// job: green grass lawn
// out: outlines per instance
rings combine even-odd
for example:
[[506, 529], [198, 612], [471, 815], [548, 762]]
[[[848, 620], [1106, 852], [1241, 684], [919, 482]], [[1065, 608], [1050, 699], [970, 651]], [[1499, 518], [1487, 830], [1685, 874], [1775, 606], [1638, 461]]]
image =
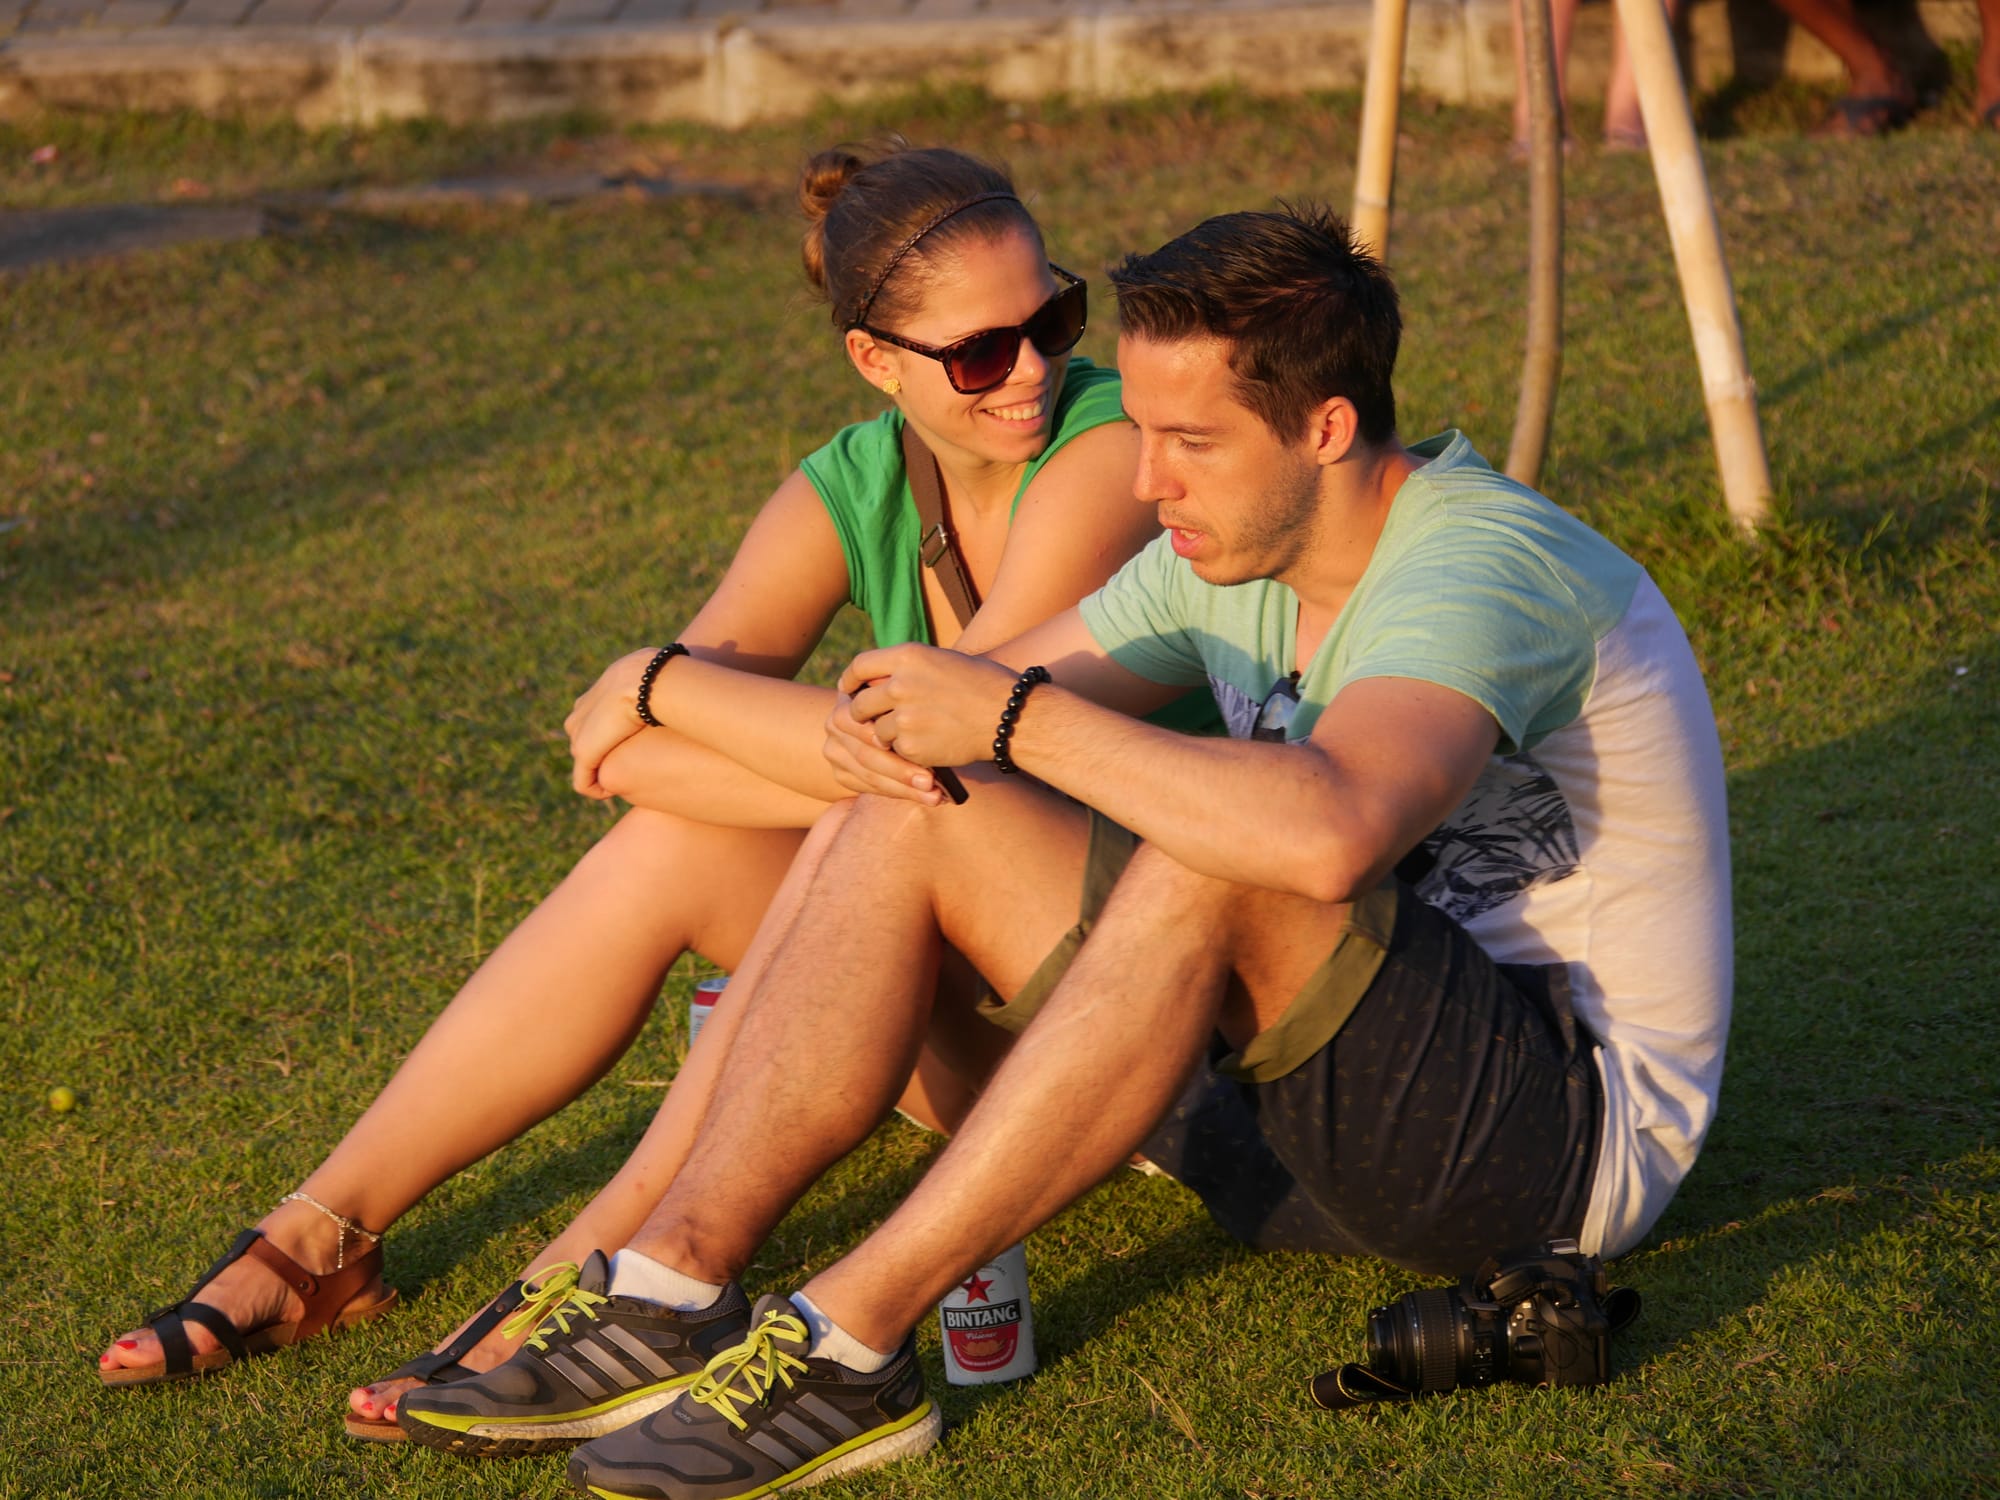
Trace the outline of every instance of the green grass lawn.
[[[1351, 190], [1356, 103], [1217, 98], [1014, 110], [950, 97], [730, 136], [673, 128], [614, 138], [569, 126], [343, 137], [166, 121], [0, 129], [0, 189], [16, 204], [155, 194], [183, 177], [221, 193], [407, 178], [529, 159], [633, 165], [738, 183], [743, 199], [300, 221], [284, 237], [0, 278], [0, 1038], [7, 1089], [0, 1222], [0, 1495], [556, 1496], [561, 1463], [470, 1466], [427, 1451], [362, 1448], [337, 1425], [346, 1388], [406, 1359], [493, 1291], [623, 1157], [680, 1057], [687, 972], [625, 1063], [577, 1106], [432, 1196], [391, 1237], [389, 1272], [412, 1305], [363, 1331], [193, 1384], [106, 1394], [92, 1368], [103, 1340], [168, 1300], [314, 1163], [468, 971], [609, 820], [570, 793], [558, 725], [572, 697], [614, 652], [671, 636], [715, 581], [761, 497], [829, 431], [874, 410], [797, 275], [789, 176], [809, 147], [889, 129], [1004, 156], [1035, 195], [1057, 260], [1088, 274], [1215, 211]], [[1742, 128], [1708, 154], [1779, 490], [1780, 520], [1751, 548], [1725, 527], [1689, 340], [1646, 162], [1583, 149], [1570, 168], [1566, 371], [1545, 487], [1647, 563], [1678, 607], [1708, 672], [1732, 777], [1739, 1000], [1723, 1111], [1701, 1164], [1650, 1240], [1615, 1268], [1647, 1301], [1604, 1391], [1489, 1390], [1342, 1418], [1309, 1407], [1306, 1380], [1359, 1352], [1366, 1311], [1417, 1283], [1383, 1264], [1241, 1253], [1177, 1186], [1122, 1173], [1031, 1242], [1043, 1373], [1023, 1387], [944, 1395], [951, 1432], [931, 1456], [828, 1489], [829, 1496], [1850, 1495], [2000, 1493], [2000, 1021], [2000, 640], [2000, 524], [2000, 138], [1936, 126], [1885, 142], [1818, 144], [1732, 104]], [[1412, 107], [1393, 250], [1409, 321], [1400, 385], [1405, 436], [1461, 425], [1498, 461], [1510, 429], [1520, 342], [1525, 190], [1498, 113]], [[892, 1123], [797, 1209], [751, 1274], [752, 1291], [788, 1288], [855, 1239], [924, 1166], [932, 1143]], [[1114, 318], [1103, 296], [1084, 351], [1108, 359]], [[45, 138], [63, 144], [56, 169], [24, 165]], [[847, 621], [819, 670], [865, 639]]]

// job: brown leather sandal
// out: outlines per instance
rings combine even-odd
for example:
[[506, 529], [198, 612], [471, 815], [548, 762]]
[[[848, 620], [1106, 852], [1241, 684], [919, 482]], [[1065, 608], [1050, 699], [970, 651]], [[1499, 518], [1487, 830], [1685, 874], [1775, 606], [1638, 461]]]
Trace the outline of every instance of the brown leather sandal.
[[[311, 1273], [269, 1242], [260, 1229], [243, 1229], [226, 1253], [196, 1282], [182, 1302], [148, 1315], [144, 1322], [160, 1339], [163, 1359], [155, 1365], [109, 1370], [99, 1367], [100, 1382], [113, 1388], [182, 1379], [219, 1370], [238, 1361], [266, 1354], [324, 1332], [369, 1320], [389, 1310], [398, 1298], [393, 1289], [367, 1307], [351, 1308], [347, 1305], [381, 1271], [382, 1253], [379, 1243], [342, 1269], [324, 1273]], [[297, 1321], [272, 1323], [240, 1333], [221, 1311], [193, 1299], [220, 1273], [247, 1253], [280, 1276], [304, 1303], [304, 1313]], [[188, 1320], [199, 1324], [213, 1334], [223, 1347], [196, 1355], [185, 1331]]]

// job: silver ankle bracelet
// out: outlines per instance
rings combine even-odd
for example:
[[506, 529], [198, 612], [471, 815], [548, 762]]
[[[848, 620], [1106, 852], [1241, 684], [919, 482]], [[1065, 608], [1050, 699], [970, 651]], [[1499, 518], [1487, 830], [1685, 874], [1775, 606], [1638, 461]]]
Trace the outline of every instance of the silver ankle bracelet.
[[337, 1243], [336, 1270], [343, 1270], [345, 1240], [349, 1233], [368, 1238], [379, 1242], [383, 1237], [382, 1233], [368, 1229], [357, 1220], [342, 1215], [305, 1191], [294, 1191], [279, 1199], [280, 1204], [293, 1201], [306, 1203], [334, 1221], [340, 1232]]

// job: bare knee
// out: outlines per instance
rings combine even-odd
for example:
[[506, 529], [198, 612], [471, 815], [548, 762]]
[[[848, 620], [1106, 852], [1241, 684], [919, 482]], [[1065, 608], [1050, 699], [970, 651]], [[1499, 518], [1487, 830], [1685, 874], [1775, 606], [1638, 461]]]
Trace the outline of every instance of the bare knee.
[[1145, 899], [1159, 910], [1168, 911], [1191, 920], [1210, 919], [1222, 926], [1237, 907], [1256, 893], [1255, 889], [1199, 873], [1148, 843], [1139, 844], [1118, 883], [1120, 892], [1143, 893]]
[[877, 858], [904, 866], [916, 859], [928, 866], [936, 853], [947, 845], [953, 831], [947, 825], [952, 809], [938, 809], [890, 797], [863, 795], [831, 806], [815, 825], [810, 839], [835, 838], [850, 846], [865, 845], [879, 851]]
[[1141, 844], [1119, 883], [1120, 891], [1203, 932], [1208, 944], [1229, 957], [1233, 969], [1255, 969], [1274, 942], [1288, 949], [1300, 943], [1331, 946], [1352, 908], [1343, 903], [1324, 903], [1297, 894], [1229, 881], [1197, 872], [1150, 845]]

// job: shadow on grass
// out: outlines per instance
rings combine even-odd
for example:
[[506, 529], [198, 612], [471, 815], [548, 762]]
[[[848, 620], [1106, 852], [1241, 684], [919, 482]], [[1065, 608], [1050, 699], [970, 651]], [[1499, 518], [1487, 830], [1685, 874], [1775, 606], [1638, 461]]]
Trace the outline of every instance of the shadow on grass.
[[1989, 301], [1994, 293], [1989, 281], [1974, 280], [1947, 295], [1935, 296], [1855, 330], [1828, 351], [1808, 359], [1788, 373], [1768, 381], [1759, 381], [1759, 399], [1773, 406], [1810, 391], [1834, 372], [1864, 363], [1910, 331], [1938, 324], [1946, 313]]
[[[1647, 1295], [1646, 1315], [1626, 1339], [1626, 1360], [1650, 1361], [1682, 1348], [1765, 1301], [1808, 1269], [1868, 1259], [1870, 1240], [1904, 1237], [1931, 1246], [1910, 1256], [1919, 1265], [1963, 1239], [1937, 1228], [1938, 1203], [1993, 1193], [1992, 1145], [2000, 1136], [2000, 1021], [1990, 1003], [2000, 958], [1990, 921], [1990, 894], [2000, 880], [2000, 771], [1989, 753], [2000, 727], [2000, 644], [1913, 670], [1921, 689], [1899, 717], [1732, 779], [1738, 946], [1736, 1011], [1721, 1112], [1697, 1168], [1653, 1235], [1625, 1266]], [[1988, 1362], [2000, 1355], [1990, 1324], [1978, 1341]]]
[[[1824, 456], [1791, 458], [1783, 450], [1791, 430], [1807, 432], [1830, 405], [1852, 400], [1840, 383], [1850, 380], [1899, 341], [1942, 323], [1946, 315], [1991, 299], [1991, 287], [1976, 278], [1956, 287], [1906, 285], [1904, 295], [1917, 299], [1850, 332], [1833, 348], [1812, 355], [1782, 374], [1758, 381], [1758, 400], [1774, 470], [1795, 469], [1811, 490], [1790, 495], [1790, 509], [1797, 519], [1857, 520], [1864, 528], [1885, 513], [1913, 519], [1921, 512], [1926, 532], [1961, 517], [1978, 507], [1989, 488], [1960, 469], [1950, 495], [1913, 496], [1905, 484], [1885, 487], [1881, 507], [1856, 516], [1852, 507], [1819, 500], [1853, 481], [1888, 476], [1904, 479], [1918, 470], [1918, 459], [1959, 451], [1974, 452], [1991, 429], [1994, 400], [1953, 421], [1937, 402], [1926, 408], [1922, 427], [1902, 427], [1893, 442], [1875, 445], [1867, 462], [1839, 470], [1829, 467]], [[1709, 447], [1712, 438], [1705, 413], [1651, 427], [1642, 439], [1610, 442], [1587, 468], [1572, 458], [1567, 490], [1579, 494], [1618, 492], [1621, 475], [1654, 471], [1692, 449]]]
[[[640, 431], [677, 395], [701, 395], [718, 376], [698, 350], [749, 317], [766, 343], [787, 311], [776, 300], [711, 316], [697, 287], [682, 292], [666, 337], [632, 318], [629, 249], [615, 268], [576, 268], [527, 304], [492, 305], [507, 292], [465, 285], [477, 261], [510, 259], [550, 235], [554, 219], [571, 239], [592, 238], [591, 216], [617, 221], [631, 241], [671, 239], [686, 222], [752, 216], [754, 205], [678, 199], [633, 210], [623, 205], [379, 215], [314, 212], [288, 218], [288, 232], [251, 245], [166, 252], [120, 267], [54, 267], [32, 274], [22, 284], [90, 307], [76, 338], [112, 340], [105, 370], [46, 432], [16, 431], [23, 455], [47, 448], [44, 472], [27, 474], [36, 524], [16, 536], [6, 572], [17, 606], [56, 606], [105, 588], [167, 591], [198, 575], [294, 550], [306, 538], [350, 524], [357, 512], [395, 496], [446, 494], [466, 474], [561, 452], [616, 425]], [[181, 443], [167, 469], [150, 463], [126, 412], [136, 405], [152, 424], [216, 439]], [[135, 360], [124, 338], [165, 319], [151, 349]], [[62, 457], [92, 427], [101, 457]], [[575, 323], [606, 318], [603, 334], [579, 349]], [[192, 326], [177, 311], [184, 303], [203, 310]], [[150, 359], [173, 369], [171, 380], [154, 376]], [[314, 300], [290, 301], [296, 287], [311, 287]]]

